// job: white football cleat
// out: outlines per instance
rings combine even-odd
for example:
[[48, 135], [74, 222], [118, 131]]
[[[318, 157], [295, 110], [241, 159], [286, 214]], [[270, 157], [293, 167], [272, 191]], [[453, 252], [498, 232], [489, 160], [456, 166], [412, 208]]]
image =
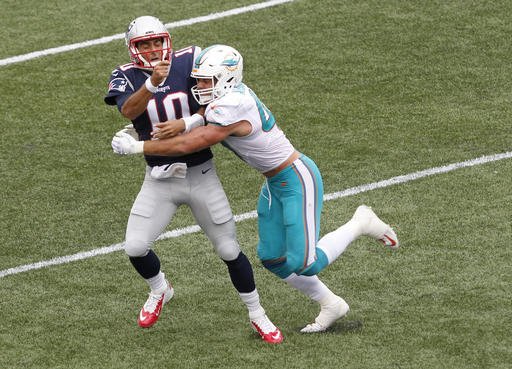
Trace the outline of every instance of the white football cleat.
[[356, 210], [352, 218], [352, 220], [358, 223], [360, 228], [361, 234], [370, 236], [379, 241], [393, 250], [398, 249], [399, 247], [399, 242], [396, 234], [390, 225], [383, 222], [374, 212], [371, 208], [365, 205], [361, 205]]
[[276, 344], [283, 342], [283, 336], [281, 332], [269, 319], [265, 313], [257, 318], [251, 319], [251, 324], [254, 330], [259, 333], [261, 337], [264, 341], [269, 343]]
[[148, 328], [152, 326], [157, 322], [164, 304], [168, 302], [172, 298], [174, 294], [174, 290], [170, 283], [167, 281], [167, 288], [163, 293], [159, 294], [155, 294], [150, 292], [147, 300], [140, 312], [137, 320], [140, 327], [144, 328]]
[[344, 299], [340, 297], [335, 295], [326, 303], [321, 305], [321, 310], [319, 314], [315, 319], [314, 323], [309, 324], [300, 331], [303, 333], [314, 333], [323, 332], [335, 323], [339, 319], [345, 316], [349, 311], [349, 306]]

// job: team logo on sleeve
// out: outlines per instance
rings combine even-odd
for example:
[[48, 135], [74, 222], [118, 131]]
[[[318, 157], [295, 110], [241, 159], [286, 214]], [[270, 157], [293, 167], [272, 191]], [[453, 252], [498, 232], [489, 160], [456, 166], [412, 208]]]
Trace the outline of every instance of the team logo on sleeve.
[[210, 108], [213, 113], [213, 114], [218, 115], [220, 115], [220, 117], [223, 113], [223, 109], [219, 107], [216, 105], [212, 105]]
[[123, 78], [115, 78], [110, 81], [108, 90], [110, 91], [108, 92], [116, 90], [120, 92], [124, 92], [126, 91], [127, 81]]

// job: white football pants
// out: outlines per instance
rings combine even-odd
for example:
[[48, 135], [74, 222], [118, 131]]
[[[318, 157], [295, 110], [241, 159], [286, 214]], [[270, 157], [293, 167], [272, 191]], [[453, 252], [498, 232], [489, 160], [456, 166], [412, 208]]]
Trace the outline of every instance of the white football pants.
[[125, 251], [129, 257], [138, 257], [145, 256], [158, 236], [163, 232], [172, 219], [178, 207], [183, 204], [189, 206], [195, 219], [212, 243], [217, 254], [225, 261], [235, 260], [240, 252], [240, 248], [236, 238], [236, 232], [234, 220], [228, 200], [217, 175], [213, 161], [210, 160], [202, 164], [188, 168], [186, 178], [153, 179], [150, 174], [151, 168], [147, 167], [145, 177], [140, 191], [132, 207], [126, 230]]

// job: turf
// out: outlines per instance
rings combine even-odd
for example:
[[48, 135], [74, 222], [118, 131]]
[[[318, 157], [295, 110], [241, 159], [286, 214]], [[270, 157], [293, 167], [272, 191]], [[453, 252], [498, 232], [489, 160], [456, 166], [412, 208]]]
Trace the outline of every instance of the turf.
[[[177, 293], [154, 328], [143, 331], [136, 326], [136, 316], [145, 298], [146, 284], [136, 275], [122, 251], [57, 266], [0, 277], [0, 364], [6, 368], [268, 368], [509, 368], [512, 362], [512, 311], [510, 238], [512, 161], [506, 159], [327, 201], [323, 207], [322, 234], [332, 230], [348, 220], [358, 204], [367, 203], [396, 228], [403, 248], [393, 253], [365, 237], [358, 240], [319, 277], [351, 305], [351, 313], [324, 334], [302, 335], [298, 330], [317, 316], [318, 307], [265, 270], [256, 258], [257, 226], [255, 218], [237, 224], [239, 242], [253, 264], [263, 305], [286, 337], [282, 345], [268, 346], [250, 329], [245, 309], [231, 286], [225, 265], [217, 258], [202, 232], [156, 242], [155, 248]], [[172, 30], [175, 48], [223, 43], [236, 47], [244, 56], [244, 79], [267, 105], [296, 147], [314, 159], [323, 173], [326, 194], [430, 168], [509, 151], [512, 90], [510, 1], [333, 1], [299, 0], [283, 5]], [[102, 103], [111, 69], [129, 60], [122, 40], [0, 67], [2, 127], [1, 174], [0, 271], [122, 242], [129, 210], [142, 182], [144, 163], [140, 157], [116, 157], [109, 148], [112, 135], [126, 123], [116, 110]], [[1, 58], [122, 33], [132, 18], [151, 12], [145, 3], [91, 2], [6, 1], [0, 16]], [[215, 147], [216, 166], [236, 215], [253, 211], [263, 178], [222, 147]], [[153, 1], [150, 8], [166, 23], [252, 4], [250, 0], [178, 1]], [[171, 230], [195, 224], [189, 210], [182, 208], [167, 229]]]

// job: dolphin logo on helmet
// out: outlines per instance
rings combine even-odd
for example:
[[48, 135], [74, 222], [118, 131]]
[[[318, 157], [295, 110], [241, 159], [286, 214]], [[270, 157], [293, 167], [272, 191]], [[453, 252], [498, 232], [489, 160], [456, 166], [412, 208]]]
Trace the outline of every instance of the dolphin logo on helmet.
[[236, 87], [242, 82], [243, 74], [243, 59], [240, 53], [235, 49], [226, 45], [213, 45], [203, 50], [196, 59], [191, 74], [192, 78], [209, 79], [212, 81], [212, 88], [202, 89], [198, 89], [196, 85], [191, 89], [195, 99], [199, 103], [203, 105], [207, 104], [223, 96]]

